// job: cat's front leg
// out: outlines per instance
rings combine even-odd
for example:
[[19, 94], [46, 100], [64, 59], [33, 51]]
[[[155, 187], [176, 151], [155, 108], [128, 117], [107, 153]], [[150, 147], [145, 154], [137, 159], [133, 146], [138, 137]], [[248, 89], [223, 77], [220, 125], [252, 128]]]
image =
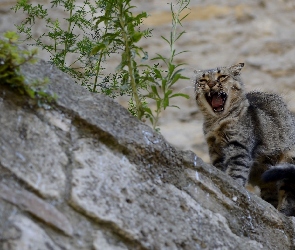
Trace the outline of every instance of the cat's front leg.
[[222, 141], [222, 143], [217, 143], [210, 138], [207, 142], [208, 142], [209, 148], [209, 152], [212, 163], [215, 167], [226, 173], [239, 183], [239, 184], [243, 186], [247, 183], [250, 171], [252, 164], [252, 160], [250, 150], [247, 148], [252, 148], [248, 144], [244, 143], [240, 140], [234, 139], [227, 139]]
[[250, 170], [252, 166], [253, 162], [252, 157], [252, 151], [256, 144], [252, 131], [248, 125], [237, 123], [231, 122], [226, 123], [221, 123], [217, 129], [210, 131], [206, 134], [205, 134], [208, 146], [210, 157], [213, 165], [224, 172], [230, 176], [238, 183], [243, 186], [245, 186], [249, 178]]
[[241, 185], [244, 186], [247, 182], [249, 177], [250, 169], [252, 165], [252, 159], [247, 145], [240, 142], [236, 140], [232, 140], [234, 141], [229, 141], [227, 145], [224, 149], [223, 152], [224, 152], [224, 156], [223, 163], [225, 167], [225, 172]]

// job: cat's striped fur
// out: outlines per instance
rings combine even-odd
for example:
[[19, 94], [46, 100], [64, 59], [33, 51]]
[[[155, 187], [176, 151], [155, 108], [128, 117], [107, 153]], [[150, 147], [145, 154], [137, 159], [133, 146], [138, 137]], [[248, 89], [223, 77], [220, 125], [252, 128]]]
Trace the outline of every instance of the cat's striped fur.
[[261, 190], [261, 197], [275, 206], [282, 212], [287, 215], [295, 215], [295, 164], [295, 119], [284, 102], [278, 95], [260, 92], [245, 93], [244, 86], [240, 77], [240, 72], [244, 65], [241, 63], [228, 67], [223, 67], [207, 70], [203, 70], [195, 71], [194, 85], [197, 103], [204, 116], [204, 123], [203, 128], [205, 137], [207, 141], [212, 164], [229, 175], [239, 183], [244, 186], [247, 182], [255, 186], [259, 186]]

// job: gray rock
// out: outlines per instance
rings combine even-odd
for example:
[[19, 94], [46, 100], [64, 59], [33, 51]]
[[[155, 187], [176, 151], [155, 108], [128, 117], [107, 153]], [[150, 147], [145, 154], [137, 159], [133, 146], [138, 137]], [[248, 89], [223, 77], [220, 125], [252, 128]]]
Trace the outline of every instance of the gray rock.
[[73, 232], [72, 226], [64, 215], [58, 211], [55, 207], [50, 204], [45, 202], [33, 194], [24, 190], [15, 190], [8, 187], [0, 183], [0, 196], [3, 200], [7, 201], [30, 213], [37, 217], [39, 219], [62, 231], [67, 235], [72, 236]]
[[41, 121], [36, 112], [33, 113], [14, 103], [5, 99], [5, 90], [3, 90], [0, 102], [0, 131], [1, 135], [0, 140], [0, 161], [1, 165], [10, 171], [32, 188], [39, 192], [43, 196], [55, 198], [60, 197], [65, 190], [65, 175], [63, 168], [68, 162], [68, 158], [60, 146], [61, 142], [58, 136], [47, 123]]
[[8, 228], [6, 228], [6, 237], [3, 244], [1, 249], [6, 250], [18, 250], [23, 249], [21, 250], [46, 249], [52, 249], [61, 250], [61, 248], [56, 245], [50, 238], [43, 229], [34, 222], [28, 218], [24, 216], [20, 215], [16, 215], [9, 218], [12, 225]]

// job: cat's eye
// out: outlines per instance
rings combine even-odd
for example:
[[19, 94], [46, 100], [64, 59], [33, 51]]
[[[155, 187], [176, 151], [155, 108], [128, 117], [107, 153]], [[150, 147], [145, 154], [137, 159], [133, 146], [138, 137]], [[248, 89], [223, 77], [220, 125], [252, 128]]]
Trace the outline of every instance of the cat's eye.
[[217, 79], [217, 81], [221, 82], [227, 79], [228, 77], [228, 75], [220, 75]]
[[203, 79], [198, 80], [198, 82], [202, 84], [206, 84], [208, 81], [208, 80], [203, 78]]

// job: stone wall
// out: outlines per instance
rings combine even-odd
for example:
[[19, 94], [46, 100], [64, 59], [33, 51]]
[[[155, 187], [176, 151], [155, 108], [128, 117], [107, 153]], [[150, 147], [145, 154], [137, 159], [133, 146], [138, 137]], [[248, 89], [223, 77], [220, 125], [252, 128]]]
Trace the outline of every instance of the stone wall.
[[58, 97], [56, 104], [41, 107], [27, 98], [0, 84], [0, 249], [7, 250], [76, 250], [86, 249], [93, 250], [153, 249], [158, 250], [169, 249], [294, 249], [294, 219], [285, 217], [269, 204], [239, 186], [230, 178], [210, 165], [206, 164], [196, 155], [190, 151], [178, 151], [148, 126], [135, 119], [123, 107], [102, 95], [93, 95], [75, 83], [66, 75], [42, 60], [37, 65], [26, 65], [22, 71], [29, 79], [48, 77], [50, 81], [48, 91], [56, 93]]

